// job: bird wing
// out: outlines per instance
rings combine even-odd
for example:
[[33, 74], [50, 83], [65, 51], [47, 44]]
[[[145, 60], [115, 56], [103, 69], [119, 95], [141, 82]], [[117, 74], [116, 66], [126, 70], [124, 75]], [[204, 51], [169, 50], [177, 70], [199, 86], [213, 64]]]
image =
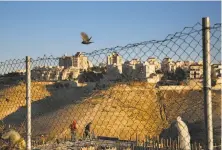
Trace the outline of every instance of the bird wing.
[[81, 36], [83, 41], [89, 41], [89, 37], [88, 36], [85, 32], [81, 32]]

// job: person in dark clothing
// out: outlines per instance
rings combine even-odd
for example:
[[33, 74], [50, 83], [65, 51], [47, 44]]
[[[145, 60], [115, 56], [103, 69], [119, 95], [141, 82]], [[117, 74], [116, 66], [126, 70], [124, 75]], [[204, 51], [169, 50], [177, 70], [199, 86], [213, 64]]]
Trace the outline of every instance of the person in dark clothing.
[[85, 127], [85, 131], [84, 132], [85, 138], [89, 138], [90, 140], [91, 136], [91, 132], [90, 128], [92, 123], [90, 121]]

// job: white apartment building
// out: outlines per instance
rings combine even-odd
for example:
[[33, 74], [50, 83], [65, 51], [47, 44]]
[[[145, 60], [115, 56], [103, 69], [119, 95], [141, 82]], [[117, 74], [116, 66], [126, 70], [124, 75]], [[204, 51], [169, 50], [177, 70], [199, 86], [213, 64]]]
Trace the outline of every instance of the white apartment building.
[[107, 56], [107, 72], [112, 72], [109, 70], [112, 70], [112, 67], [117, 68], [119, 73], [122, 74], [122, 57], [117, 53], [115, 52]]
[[151, 74], [155, 74], [156, 72], [157, 65], [151, 61], [147, 61], [144, 63], [143, 63], [138, 59], [133, 59], [130, 61], [126, 61], [123, 65], [123, 73], [127, 76], [133, 79], [143, 80], [147, 80], [151, 75]]
[[112, 54], [108, 55], [107, 60], [107, 65], [113, 65], [114, 64], [118, 65], [122, 65], [122, 58], [118, 53], [114, 52]]
[[80, 52], [78, 52], [73, 56], [64, 56], [59, 59], [59, 66], [64, 66], [64, 68], [68, 68], [72, 66], [72, 67], [76, 67], [76, 68], [80, 69], [80, 71], [86, 70], [91, 67], [92, 67], [92, 63], [89, 61], [87, 57]]
[[144, 64], [144, 68], [145, 78], [151, 77], [150, 76], [151, 74], [155, 74], [156, 72], [156, 65], [146, 61]]
[[201, 65], [197, 63], [197, 64], [190, 65], [190, 70], [189, 68], [190, 75], [190, 79], [202, 79], [203, 77], [203, 65]]
[[161, 65], [159, 61], [155, 58], [153, 57], [149, 57], [146, 62], [150, 64], [151, 65], [155, 65], [155, 70], [161, 70]]

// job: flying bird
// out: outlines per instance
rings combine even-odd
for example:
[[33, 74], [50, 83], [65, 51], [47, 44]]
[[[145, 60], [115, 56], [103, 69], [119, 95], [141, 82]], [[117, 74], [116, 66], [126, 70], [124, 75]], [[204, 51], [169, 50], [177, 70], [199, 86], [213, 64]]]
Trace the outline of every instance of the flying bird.
[[88, 44], [93, 43], [95, 42], [90, 42], [90, 41], [92, 37], [89, 38], [87, 34], [85, 32], [81, 32], [81, 36], [83, 41], [82, 40], [82, 44]]

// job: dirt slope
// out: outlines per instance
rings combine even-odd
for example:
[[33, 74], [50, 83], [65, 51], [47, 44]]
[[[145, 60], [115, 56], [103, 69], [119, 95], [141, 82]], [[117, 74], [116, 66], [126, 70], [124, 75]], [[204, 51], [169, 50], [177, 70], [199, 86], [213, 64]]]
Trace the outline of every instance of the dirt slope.
[[[33, 137], [42, 134], [46, 134], [49, 139], [60, 137], [64, 137], [69, 135], [69, 131], [68, 127], [72, 120], [77, 119], [79, 126], [79, 136], [81, 136], [84, 127], [88, 122], [92, 121], [92, 127], [95, 135], [106, 136], [114, 136], [123, 139], [135, 139], [137, 133], [139, 139], [143, 139], [145, 135], [153, 136], [158, 135], [163, 133], [163, 129], [167, 129], [179, 114], [188, 123], [192, 125], [203, 120], [203, 92], [199, 90], [184, 90], [180, 91], [172, 90], [163, 91], [153, 87], [146, 83], [118, 84], [113, 86], [106, 90], [95, 91], [90, 95], [86, 93], [86, 88], [68, 88], [56, 89], [52, 85], [33, 83], [33, 92], [32, 90], [33, 100], [32, 108], [33, 116], [32, 123]], [[0, 114], [5, 121], [12, 124], [16, 122], [18, 124], [22, 123], [25, 119], [24, 117], [26, 112], [25, 108], [19, 108], [17, 104], [24, 99], [24, 85], [19, 85], [3, 92], [9, 92], [6, 94], [13, 101], [9, 103], [1, 102]], [[221, 95], [220, 91], [213, 91], [213, 116], [215, 128], [221, 128], [218, 123], [221, 118], [220, 115], [220, 99]], [[193, 128], [192, 135], [199, 135]], [[14, 96], [12, 93], [20, 93], [21, 95]], [[203, 126], [202, 123], [196, 127]], [[8, 109], [9, 107], [13, 107], [13, 109]]]

